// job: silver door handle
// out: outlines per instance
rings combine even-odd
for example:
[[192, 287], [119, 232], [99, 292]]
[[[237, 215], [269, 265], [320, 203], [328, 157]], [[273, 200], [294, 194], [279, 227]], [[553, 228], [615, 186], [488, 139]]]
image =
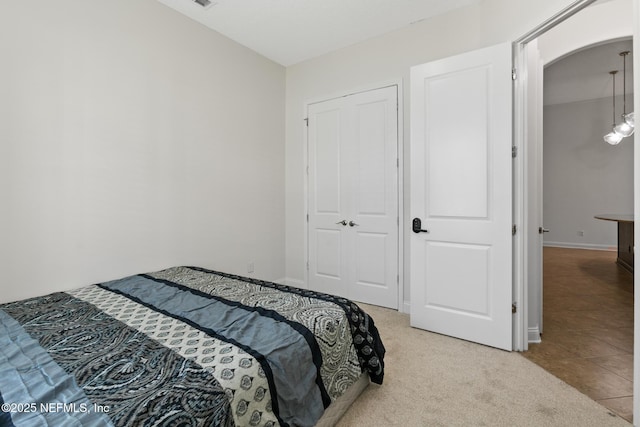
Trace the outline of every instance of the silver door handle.
[[538, 230], [539, 234], [547, 233], [551, 231], [550, 230], [542, 227], [541, 225]]
[[349, 221], [348, 225], [351, 227], [358, 226], [360, 225], [352, 221]]
[[336, 223], [338, 225], [346, 226], [347, 224], [346, 220], [343, 220]]

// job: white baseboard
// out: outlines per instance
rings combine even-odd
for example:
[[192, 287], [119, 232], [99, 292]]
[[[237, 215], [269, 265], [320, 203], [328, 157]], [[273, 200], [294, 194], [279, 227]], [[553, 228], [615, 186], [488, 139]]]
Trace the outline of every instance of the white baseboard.
[[[309, 289], [306, 285], [303, 280], [288, 278], [283, 278], [275, 281], [276, 283], [303, 289]], [[399, 307], [399, 311], [406, 314], [410, 313], [410, 301], [404, 301], [404, 303]]]
[[303, 280], [294, 279], [290, 278], [283, 278], [278, 281], [278, 284], [279, 283], [298, 288], [307, 289], [307, 287], [304, 282]]
[[586, 244], [563, 242], [544, 242], [543, 245], [545, 247], [555, 247], [564, 248], [583, 249], [592, 250], [613, 251], [617, 251], [617, 247], [608, 245], [594, 244]]
[[535, 327], [533, 328], [529, 328], [528, 331], [528, 342], [531, 343], [540, 343], [541, 341], [541, 335], [539, 329], [539, 327]]
[[404, 301], [403, 305], [400, 308], [402, 313], [409, 314], [410, 312], [410, 302], [408, 301]]

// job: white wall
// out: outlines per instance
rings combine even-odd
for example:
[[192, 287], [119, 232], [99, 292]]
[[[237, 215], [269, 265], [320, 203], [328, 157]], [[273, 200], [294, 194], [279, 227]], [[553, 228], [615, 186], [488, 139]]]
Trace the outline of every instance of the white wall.
[[[601, 137], [611, 128], [611, 97], [599, 100], [571, 103], [545, 107], [544, 122], [544, 226], [552, 231], [544, 235], [545, 244], [549, 245], [605, 249], [617, 247], [617, 224], [593, 219], [593, 215], [600, 213], [633, 213], [633, 144], [629, 137], [618, 147], [611, 147], [604, 143]], [[611, 41], [630, 37], [633, 33], [633, 0], [612, 0], [588, 8], [544, 34], [537, 40], [543, 62], [547, 67], [553, 67], [555, 62], [569, 54]], [[574, 131], [562, 125], [567, 120], [580, 126]], [[632, 94], [627, 94], [628, 111], [632, 110]], [[617, 110], [621, 112], [622, 98], [616, 100]], [[616, 25], [598, 25], [603, 22], [616, 22]], [[584, 236], [579, 236], [577, 231], [584, 231]]]
[[[537, 38], [536, 42], [542, 62], [549, 64], [569, 54], [606, 41], [630, 37], [634, 34], [632, 19], [634, 0], [611, 0], [599, 4], [595, 4], [583, 10]], [[528, 240], [528, 257], [526, 262], [528, 299], [527, 304], [529, 340], [534, 342], [539, 341], [542, 328], [542, 292], [541, 261], [531, 254], [540, 252], [539, 245], [542, 240], [536, 229], [543, 224], [557, 236], [561, 227], [549, 217], [552, 226], [544, 219], [536, 219], [541, 213], [543, 204], [538, 195], [530, 193], [528, 201], [535, 205], [535, 209], [529, 212], [531, 223], [528, 224], [530, 232]], [[592, 224], [609, 230], [607, 237], [615, 236], [615, 224], [599, 221], [599, 225], [588, 214], [589, 220], [580, 220], [581, 224]], [[573, 172], [574, 163], [565, 166], [561, 160], [555, 163], [561, 170], [584, 174], [584, 164], [578, 163], [578, 169]], [[533, 148], [542, 151], [542, 138], [538, 139], [534, 138], [527, 141], [530, 155]], [[529, 157], [526, 167], [542, 169], [541, 160], [532, 162], [533, 158]], [[598, 127], [588, 119], [581, 117], [580, 122], [583, 126], [582, 133], [585, 125], [591, 128]], [[567, 226], [571, 231], [576, 227], [576, 217], [569, 214], [570, 220]], [[585, 237], [579, 238], [584, 246], [585, 238], [592, 239], [596, 234], [589, 230], [585, 230]], [[562, 207], [573, 208], [568, 204], [554, 203], [553, 208], [558, 212], [562, 212]], [[537, 88], [532, 90], [542, 98], [542, 80]], [[553, 190], [554, 185], [545, 177], [544, 184]], [[598, 25], [606, 21], [617, 22], [614, 26]], [[547, 114], [544, 126], [539, 126], [540, 131], [547, 125], [546, 120], [553, 119], [553, 111], [550, 118]], [[531, 145], [533, 140], [538, 140], [538, 148]], [[563, 151], [563, 147], [554, 147], [553, 151]], [[577, 212], [578, 217], [584, 218], [584, 212]], [[605, 150], [598, 142], [598, 150]], [[569, 162], [577, 162], [577, 158], [571, 158]], [[591, 203], [587, 209], [597, 208]], [[575, 175], [571, 175], [571, 181], [575, 181]], [[594, 135], [581, 135], [590, 138]], [[529, 176], [534, 180], [540, 177]], [[606, 247], [608, 244], [601, 245], [597, 247]], [[608, 115], [604, 117], [611, 117], [611, 110]], [[585, 158], [584, 154], [577, 157]], [[604, 128], [610, 127], [610, 122]], [[593, 157], [592, 153], [586, 157]], [[624, 16], [628, 19], [619, 19]], [[600, 121], [602, 117], [595, 118]], [[567, 184], [561, 183], [565, 188]], [[548, 239], [546, 232], [544, 238]], [[545, 206], [548, 210], [551, 206]]]
[[[633, 138], [625, 138], [618, 146], [610, 146], [601, 139], [611, 128], [612, 101], [610, 97], [600, 99], [544, 106], [544, 225], [551, 231], [544, 236], [545, 245], [599, 249], [617, 249], [617, 223], [594, 219], [594, 215], [604, 213], [633, 214]], [[627, 110], [632, 112], [632, 95], [627, 95]], [[615, 98], [618, 106], [622, 106], [622, 96]], [[583, 237], [577, 234], [583, 230]]]
[[284, 278], [284, 155], [285, 69], [153, 0], [58, 0], [54, 1], [2, 1], [0, 9], [0, 302], [7, 301], [181, 264], [197, 265], [246, 275], [248, 262], [255, 262], [254, 276], [274, 280]]
[[[304, 138], [303, 107], [306, 101], [379, 83], [402, 79], [404, 83], [404, 176], [405, 186], [404, 191], [405, 253], [408, 254], [409, 204], [408, 196], [409, 156], [409, 101], [408, 88], [410, 67], [418, 64], [491, 45], [519, 38], [573, 2], [569, 0], [485, 0], [478, 4], [457, 10], [445, 15], [419, 22], [409, 27], [287, 68], [286, 183], [286, 261], [286, 275], [289, 283], [303, 284], [304, 275], [304, 167], [303, 146]], [[409, 299], [408, 279], [404, 281], [405, 300]], [[404, 277], [408, 277], [408, 256], [405, 256]]]

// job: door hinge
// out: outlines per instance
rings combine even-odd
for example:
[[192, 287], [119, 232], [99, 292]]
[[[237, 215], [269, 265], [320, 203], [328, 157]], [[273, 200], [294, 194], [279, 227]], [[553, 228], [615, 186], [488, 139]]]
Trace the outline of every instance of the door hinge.
[[308, 118], [304, 118], [304, 120], [306, 124], [307, 128], [309, 125], [309, 120]]
[[309, 270], [309, 263], [307, 260], [306, 265], [306, 269]]
[[517, 72], [516, 68], [513, 68], [512, 71], [512, 80], [514, 80], [514, 82], [517, 78]]
[[512, 157], [515, 158], [517, 157], [518, 149], [518, 147], [516, 146], [512, 146]]
[[516, 303], [512, 303], [512, 314], [516, 313], [517, 312], [517, 308]]
[[514, 223], [512, 226], [512, 235], [516, 235], [517, 229], [517, 227]]
[[309, 221], [309, 215], [307, 212], [306, 216], [307, 224]]

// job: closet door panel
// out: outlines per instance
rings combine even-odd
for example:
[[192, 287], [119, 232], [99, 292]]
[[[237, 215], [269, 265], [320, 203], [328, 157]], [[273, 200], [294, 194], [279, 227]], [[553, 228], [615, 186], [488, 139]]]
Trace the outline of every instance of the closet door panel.
[[398, 221], [397, 86], [358, 93], [309, 106], [308, 129], [309, 176], [308, 182], [309, 212], [308, 237], [309, 249], [309, 288], [338, 295], [358, 301], [394, 308], [398, 308]]

